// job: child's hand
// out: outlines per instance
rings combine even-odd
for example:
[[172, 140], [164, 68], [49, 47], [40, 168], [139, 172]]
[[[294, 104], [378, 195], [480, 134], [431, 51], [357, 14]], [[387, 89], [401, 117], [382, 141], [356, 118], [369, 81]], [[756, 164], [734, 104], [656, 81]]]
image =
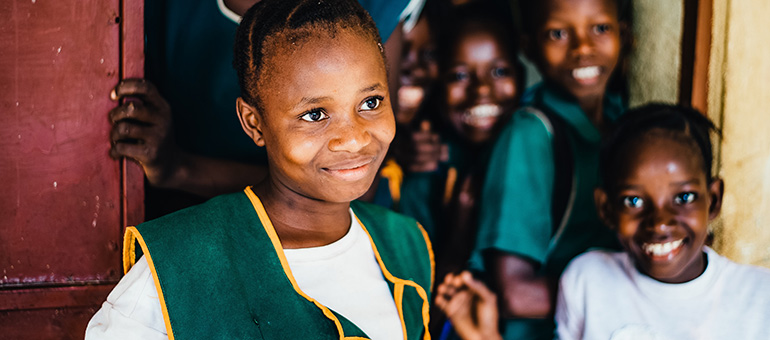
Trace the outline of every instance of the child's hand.
[[414, 158], [408, 169], [411, 172], [431, 172], [437, 169], [440, 162], [448, 160], [448, 149], [447, 145], [441, 143], [440, 136], [431, 130], [430, 122], [426, 121], [421, 121], [420, 130], [412, 133], [412, 137], [415, 153]]
[[114, 101], [125, 99], [123, 103], [109, 112], [109, 118], [112, 125], [110, 156], [116, 159], [123, 157], [132, 159], [142, 166], [150, 183], [156, 186], [164, 186], [163, 182], [169, 178], [175, 170], [176, 158], [180, 154], [173, 137], [171, 109], [168, 103], [159, 93], [154, 85], [145, 79], [127, 79], [120, 82], [110, 93], [110, 98]]
[[498, 316], [496, 295], [481, 282], [473, 278], [471, 272], [465, 271], [458, 275], [449, 274], [445, 277], [444, 281], [438, 288], [435, 303], [450, 319], [454, 328], [461, 337], [466, 340], [485, 339], [503, 339], [498, 331]]

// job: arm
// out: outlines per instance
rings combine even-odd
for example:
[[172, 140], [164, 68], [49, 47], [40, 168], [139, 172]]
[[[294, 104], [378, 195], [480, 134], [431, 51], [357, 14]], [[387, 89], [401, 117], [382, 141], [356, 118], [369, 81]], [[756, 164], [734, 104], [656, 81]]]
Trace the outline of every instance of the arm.
[[447, 315], [455, 329], [462, 339], [467, 340], [485, 339], [492, 340], [503, 339], [498, 330], [498, 319], [496, 297], [482, 282], [475, 280], [469, 272], [465, 271], [458, 275], [448, 274], [443, 282], [437, 289], [438, 293], [435, 302], [436, 306]]
[[554, 289], [548, 279], [541, 274], [541, 265], [547, 261], [550, 251], [552, 224], [550, 212], [554, 173], [553, 156], [550, 134], [541, 120], [536, 116], [523, 112], [516, 112], [507, 128], [502, 132], [493, 150], [483, 190], [480, 210], [477, 248], [484, 255], [485, 267], [490, 273], [493, 287], [500, 297], [500, 311], [502, 316], [508, 318], [550, 318], [553, 314]]
[[496, 289], [500, 295], [500, 310], [503, 317], [508, 318], [548, 318], [553, 316], [556, 289], [552, 281], [547, 278], [537, 274], [537, 265], [519, 256], [500, 252], [491, 253], [488, 262], [493, 270], [493, 278]]
[[130, 339], [164, 340], [168, 339], [162, 311], [152, 275], [146, 260], [143, 256], [120, 281], [110, 293], [102, 307], [92, 318], [88, 324], [85, 333], [85, 340], [107, 339], [111, 340]]
[[246, 186], [259, 182], [267, 173], [267, 167], [194, 155], [179, 148], [173, 134], [171, 108], [152, 83], [143, 79], [127, 79], [118, 84], [110, 95], [112, 100], [117, 101], [125, 99], [123, 103], [109, 112], [109, 118], [112, 125], [110, 155], [114, 158], [126, 157], [141, 165], [150, 184], [157, 187], [181, 190], [205, 197], [212, 197], [220, 194], [239, 190]]

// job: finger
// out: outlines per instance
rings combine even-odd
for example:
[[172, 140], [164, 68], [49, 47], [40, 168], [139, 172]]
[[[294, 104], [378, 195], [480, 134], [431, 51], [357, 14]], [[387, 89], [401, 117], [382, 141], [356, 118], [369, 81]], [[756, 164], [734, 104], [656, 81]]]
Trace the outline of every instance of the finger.
[[427, 132], [431, 130], [431, 124], [429, 121], [425, 120], [423, 120], [420, 125], [420, 131]]
[[130, 143], [124, 142], [118, 142], [113, 144], [110, 150], [110, 156], [115, 159], [123, 157], [131, 159], [137, 162], [141, 165], [147, 163], [148, 159], [149, 150], [145, 144]]
[[496, 296], [484, 283], [480, 281], [475, 279], [470, 272], [465, 271], [459, 276], [465, 286], [470, 290], [474, 292], [478, 295], [485, 300], [495, 300]]
[[128, 97], [136, 98], [150, 105], [154, 105], [160, 107], [167, 106], [166, 100], [161, 97], [154, 84], [144, 79], [134, 78], [129, 79], [125, 79], [118, 83], [110, 94], [110, 98], [115, 101]]
[[127, 102], [113, 109], [108, 113], [108, 117], [111, 123], [114, 124], [119, 121], [128, 119], [140, 122], [149, 125], [158, 124], [161, 120], [159, 116], [150, 112], [141, 102]]
[[151, 127], [145, 126], [129, 121], [124, 120], [116, 123], [113, 127], [110, 136], [112, 142], [115, 143], [122, 141], [133, 141], [144, 144], [148, 136], [152, 134], [153, 130]]

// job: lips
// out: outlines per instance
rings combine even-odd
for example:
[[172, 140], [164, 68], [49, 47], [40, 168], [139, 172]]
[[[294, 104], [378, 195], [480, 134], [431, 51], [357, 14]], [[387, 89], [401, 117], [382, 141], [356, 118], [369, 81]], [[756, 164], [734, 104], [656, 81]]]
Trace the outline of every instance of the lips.
[[601, 73], [601, 68], [598, 66], [588, 66], [586, 67], [577, 68], [572, 70], [572, 77], [579, 83], [584, 85], [588, 85], [595, 84], [598, 80], [599, 76]]
[[357, 181], [366, 178], [369, 174], [372, 164], [376, 158], [374, 157], [366, 157], [364, 158], [358, 158], [337, 163], [331, 166], [322, 168], [322, 171], [326, 172], [334, 177], [344, 181]]
[[495, 124], [498, 118], [502, 113], [502, 109], [499, 105], [491, 104], [480, 104], [472, 107], [463, 113], [462, 118], [463, 123], [470, 126], [481, 129], [489, 129]]
[[644, 243], [641, 248], [646, 254], [654, 259], [668, 259], [678, 254], [682, 247], [684, 239], [675, 240], [663, 243]]

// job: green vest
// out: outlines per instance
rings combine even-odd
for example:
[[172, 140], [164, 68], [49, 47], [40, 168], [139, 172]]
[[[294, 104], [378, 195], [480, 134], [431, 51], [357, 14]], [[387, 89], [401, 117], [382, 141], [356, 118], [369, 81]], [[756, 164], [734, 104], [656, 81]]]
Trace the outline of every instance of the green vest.
[[[128, 271], [140, 254], [144, 254], [152, 271], [169, 339], [367, 339], [366, 334], [348, 320], [309, 297], [300, 290], [290, 270], [278, 237], [260, 201], [249, 187], [244, 192], [219, 196], [205, 203], [127, 229], [124, 241], [124, 269]], [[414, 220], [374, 205], [351, 201], [351, 207], [372, 242], [374, 253], [394, 298], [406, 339], [430, 339], [427, 329], [430, 287], [433, 281], [433, 256], [430, 243], [425, 232]]]

